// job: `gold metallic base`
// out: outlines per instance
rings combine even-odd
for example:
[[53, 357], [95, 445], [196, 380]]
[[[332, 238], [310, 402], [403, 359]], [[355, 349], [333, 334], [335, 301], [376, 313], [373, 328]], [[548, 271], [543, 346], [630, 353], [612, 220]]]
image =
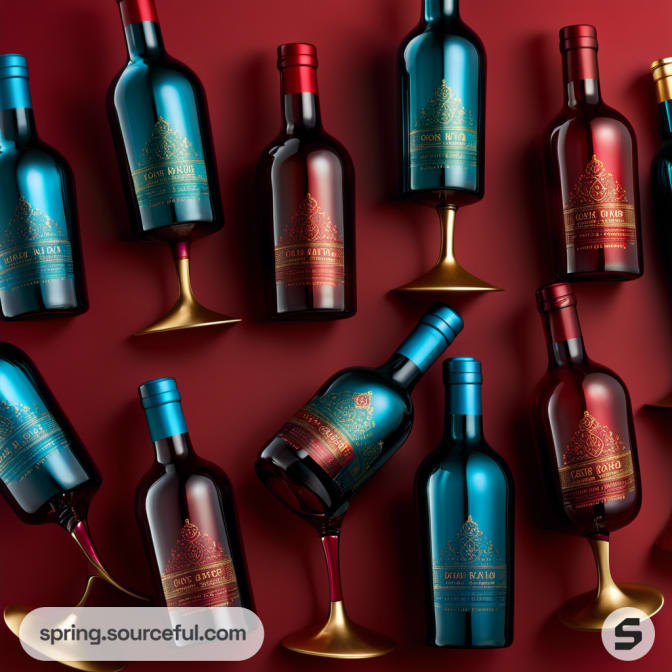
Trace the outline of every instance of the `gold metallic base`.
[[360, 659], [378, 657], [386, 654], [393, 650], [395, 643], [389, 639], [353, 623], [348, 617], [342, 600], [330, 603], [330, 612], [328, 620], [323, 626], [312, 626], [286, 637], [282, 641], [282, 645], [289, 650], [302, 654], [341, 659]]
[[672, 395], [669, 395], [655, 402], [649, 403], [648, 402], [647, 406], [659, 408], [664, 408], [668, 409], [672, 408]]
[[438, 262], [435, 267], [412, 282], [395, 289], [394, 292], [434, 293], [439, 292], [471, 292], [502, 291], [502, 290], [478, 278], [467, 271], [458, 263], [455, 257], [453, 246], [455, 219], [457, 208], [451, 205], [439, 205], [437, 209], [441, 230], [441, 249]]
[[596, 562], [598, 574], [598, 590], [584, 593], [573, 598], [559, 609], [558, 618], [567, 627], [583, 631], [600, 631], [607, 616], [614, 610], [624, 607], [633, 607], [639, 609], [651, 617], [662, 608], [664, 601], [663, 593], [652, 587], [635, 584], [616, 584], [611, 577], [609, 566], [609, 542], [604, 539], [589, 539]]
[[[126, 663], [122, 662], [106, 661], [67, 661], [60, 664], [86, 672], [119, 672], [125, 668]], [[9, 629], [15, 636], [19, 637], [21, 623], [25, 617], [34, 607], [26, 607], [18, 605], [9, 605], [4, 610], [3, 614], [5, 623]], [[85, 590], [76, 607], [84, 606], [90, 594], [92, 586], [96, 580], [101, 578], [96, 576], [89, 576], [87, 582]], [[36, 643], [35, 649], [40, 649], [39, 644]], [[31, 642], [27, 642], [29, 646]]]
[[176, 263], [180, 287], [179, 297], [176, 303], [168, 314], [143, 330], [136, 332], [135, 336], [198, 327], [235, 324], [241, 321], [241, 319], [227, 316], [203, 307], [195, 298], [191, 287], [189, 267], [190, 262], [188, 258], [177, 258]]

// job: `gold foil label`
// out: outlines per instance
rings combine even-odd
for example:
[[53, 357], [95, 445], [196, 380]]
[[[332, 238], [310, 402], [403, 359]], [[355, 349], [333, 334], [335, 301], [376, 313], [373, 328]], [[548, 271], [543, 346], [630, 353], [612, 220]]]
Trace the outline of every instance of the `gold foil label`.
[[448, 85], [444, 79], [421, 111], [409, 138], [411, 168], [426, 170], [448, 168], [457, 166], [470, 167], [477, 167], [477, 130], [471, 110], [467, 109], [461, 100]]
[[571, 191], [568, 202], [563, 209], [567, 248], [579, 251], [602, 249], [623, 249], [636, 244], [636, 227], [634, 207], [628, 200], [625, 189], [605, 168], [603, 163], [594, 154]]
[[439, 558], [433, 564], [433, 585], [434, 607], [437, 612], [495, 612], [506, 604], [507, 578], [507, 566], [505, 561], [491, 539], [487, 537], [470, 514], [467, 519], [455, 535], [440, 552]]
[[174, 128], [163, 117], [159, 117], [154, 125], [151, 136], [143, 147], [132, 175], [135, 190], [139, 205], [150, 207], [174, 203], [190, 199], [209, 198], [209, 188], [205, 163], [201, 155], [184, 135]]
[[588, 411], [584, 411], [584, 415], [562, 456], [562, 465], [559, 469], [560, 483], [564, 505], [577, 509], [585, 508], [623, 499], [635, 490], [636, 485], [632, 455], [630, 449], [621, 440], [619, 436], [611, 431], [608, 426], [600, 424]]
[[164, 568], [161, 576], [164, 595], [168, 607], [200, 606], [217, 607], [240, 606], [239, 592], [232, 560], [224, 546], [186, 519], [178, 535], [176, 547], [171, 550], [171, 557]]
[[305, 286], [343, 286], [345, 277], [343, 236], [341, 232], [318, 202], [311, 194], [307, 193], [306, 197], [300, 202], [295, 213], [283, 230], [279, 240], [275, 247], [275, 268], [276, 284], [288, 287]]

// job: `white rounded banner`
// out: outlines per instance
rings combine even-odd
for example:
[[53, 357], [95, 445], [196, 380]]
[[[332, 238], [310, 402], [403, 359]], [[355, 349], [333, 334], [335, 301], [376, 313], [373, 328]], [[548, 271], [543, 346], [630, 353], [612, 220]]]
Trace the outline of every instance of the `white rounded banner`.
[[31, 656], [40, 660], [71, 661], [185, 661], [189, 660], [234, 661], [245, 660], [256, 654], [261, 647], [264, 637], [263, 625], [255, 613], [247, 609], [236, 607], [42, 607], [29, 612], [21, 623], [19, 636], [24, 650]]

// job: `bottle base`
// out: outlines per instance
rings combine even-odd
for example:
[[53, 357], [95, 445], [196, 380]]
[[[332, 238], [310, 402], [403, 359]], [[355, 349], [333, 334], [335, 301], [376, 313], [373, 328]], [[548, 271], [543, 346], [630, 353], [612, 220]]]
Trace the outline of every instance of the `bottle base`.
[[563, 273], [559, 274], [561, 281], [569, 282], [576, 281], [581, 282], [618, 281], [629, 281], [637, 279], [641, 277], [644, 272], [610, 271], [587, 271], [585, 272]]
[[0, 319], [4, 321], [25, 321], [67, 317], [72, 317], [86, 313], [90, 309], [88, 305], [76, 308], [57, 308], [35, 311], [31, 311], [14, 315], [10, 315], [0, 314]]
[[310, 310], [280, 312], [269, 313], [268, 317], [271, 321], [286, 322], [297, 321], [295, 322], [308, 321], [318, 322], [323, 321], [347, 319], [356, 315], [356, 309], [350, 310], [312, 309]]

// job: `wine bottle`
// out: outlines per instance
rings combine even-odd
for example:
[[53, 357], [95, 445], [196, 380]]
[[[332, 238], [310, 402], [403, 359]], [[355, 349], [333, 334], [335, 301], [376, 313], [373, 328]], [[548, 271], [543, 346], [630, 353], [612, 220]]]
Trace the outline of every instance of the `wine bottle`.
[[[661, 120], [662, 134], [662, 142], [652, 162], [651, 179], [655, 218], [660, 240], [664, 247], [666, 255], [666, 261], [672, 257], [672, 232], [669, 224], [672, 217], [672, 58], [665, 58], [652, 62], [651, 67], [651, 73], [655, 84], [656, 96]], [[668, 273], [672, 270], [667, 262]]]
[[101, 478], [91, 458], [31, 360], [19, 349], [6, 343], [0, 343], [0, 492], [22, 521], [30, 524], [57, 523], [70, 534], [103, 579], [126, 593], [138, 597], [115, 581], [103, 566], [91, 538], [87, 523], [87, 514], [92, 499], [101, 484]]
[[199, 458], [193, 450], [181, 405], [181, 397], [174, 378], [160, 378], [140, 384], [139, 391], [155, 450], [155, 463], [139, 484], [135, 496], [136, 514], [155, 585], [155, 603], [172, 607], [188, 607], [193, 606], [254, 608], [234, 506], [231, 486], [224, 472], [215, 465]]
[[354, 168], [346, 149], [322, 129], [316, 72], [318, 63], [314, 44], [282, 44], [278, 49], [278, 68], [281, 74], [281, 86], [283, 125], [281, 133], [263, 152], [258, 164], [257, 179], [261, 205], [260, 220], [268, 316], [274, 319], [305, 320], [344, 318], [354, 315], [356, 308], [354, 209]]
[[173, 242], [196, 238], [214, 232], [223, 226], [223, 217], [205, 93], [197, 76], [187, 67], [166, 53], [157, 14], [153, 0], [118, 0], [128, 53], [128, 63], [112, 83], [108, 95], [108, 110], [134, 230], [140, 236]]
[[2, 318], [7, 320], [81, 314], [88, 308], [72, 173], [65, 159], [53, 149], [42, 142], [36, 132], [28, 79], [27, 59], [19, 54], [2, 54], [0, 58], [0, 310]]
[[397, 450], [406, 440], [411, 430], [413, 419], [413, 408], [410, 394], [421, 377], [450, 344], [464, 325], [458, 314], [443, 304], [435, 304], [422, 318], [418, 325], [387, 362], [378, 368], [353, 367], [335, 374], [318, 390], [314, 397], [290, 419], [260, 453], [255, 466], [258, 476], [271, 491], [298, 514], [321, 526], [325, 518], [336, 517], [345, 511], [350, 498]]
[[471, 357], [455, 357], [444, 362], [444, 380], [446, 387], [445, 434], [437, 448], [423, 460], [417, 472], [415, 487], [422, 529], [427, 620], [427, 641], [431, 646], [463, 648], [489, 648], [510, 646], [513, 638], [513, 588], [514, 514], [513, 479], [507, 464], [486, 442], [483, 436], [481, 397], [481, 363]]
[[643, 270], [640, 224], [636, 141], [633, 129], [626, 118], [602, 102], [598, 72], [596, 28], [589, 25], [574, 25], [561, 28], [560, 39], [565, 87], [565, 108], [548, 130], [545, 142], [547, 195], [549, 214], [549, 237], [552, 262], [556, 276], [564, 280], [609, 278], [627, 280], [639, 277]]
[[486, 55], [481, 39], [461, 20], [458, 0], [423, 0], [423, 11], [420, 23], [401, 44], [399, 52], [402, 104], [402, 190], [430, 202], [446, 202], [458, 207], [481, 200], [484, 192], [484, 158]]
[[550, 511], [556, 523], [570, 532], [584, 536], [606, 534], [628, 524], [637, 514], [641, 505], [641, 484], [630, 398], [624, 384], [616, 374], [591, 360], [586, 355], [576, 309], [576, 300], [570, 284], [556, 283], [540, 288], [537, 293], [537, 304], [543, 320], [548, 347], [549, 367], [536, 389], [533, 415], [539, 458]]

